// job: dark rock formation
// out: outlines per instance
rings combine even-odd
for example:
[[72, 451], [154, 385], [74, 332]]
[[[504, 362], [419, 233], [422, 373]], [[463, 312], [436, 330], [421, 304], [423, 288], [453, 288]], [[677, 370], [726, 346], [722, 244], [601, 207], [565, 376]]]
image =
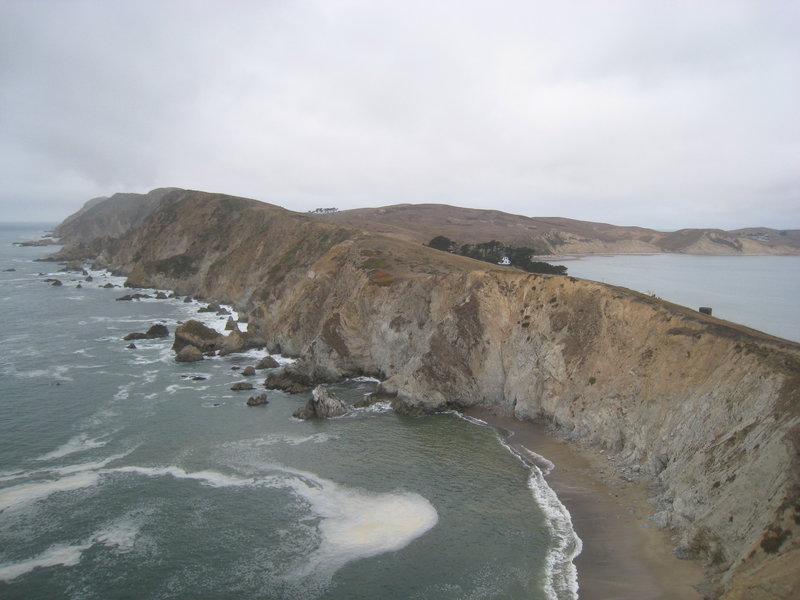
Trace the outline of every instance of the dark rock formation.
[[259, 406], [268, 404], [267, 394], [265, 393], [259, 394], [261, 395], [250, 397], [247, 401], [247, 406]]
[[343, 415], [346, 411], [345, 407], [339, 399], [325, 387], [320, 385], [313, 389], [311, 400], [310, 398], [305, 406], [295, 411], [292, 416], [300, 419], [321, 418], [329, 418]]
[[185, 345], [191, 345], [203, 352], [208, 352], [217, 350], [223, 347], [225, 338], [215, 330], [195, 320], [189, 320], [179, 325], [175, 331], [175, 340], [172, 348], [178, 353]]
[[131, 301], [135, 300], [148, 299], [153, 297], [147, 294], [135, 293], [131, 295], [125, 295], [116, 299], [116, 301]]
[[4, 272], [14, 272], [17, 270], [14, 268], [8, 268], [10, 269], [5, 269]]
[[276, 368], [280, 366], [278, 362], [271, 356], [266, 356], [259, 360], [259, 362], [254, 366], [258, 370]]
[[163, 292], [160, 291], [156, 293], [155, 298], [161, 300], [168, 299], [168, 296]]
[[162, 324], [155, 324], [148, 329], [146, 333], [131, 333], [126, 335], [123, 339], [124, 341], [147, 339], [155, 339], [167, 337], [169, 334], [168, 328]]
[[88, 276], [86, 276], [85, 279], [86, 282], [91, 282], [93, 281], [93, 277], [90, 275]]
[[238, 331], [238, 327], [237, 322], [232, 319], [232, 317], [229, 317], [227, 321], [225, 326], [225, 330], [232, 331], [236, 330], [237, 331]]
[[192, 296], [188, 296], [184, 298], [183, 302], [186, 303], [191, 303], [193, 301], [191, 297]]
[[135, 349], [138, 347], [133, 343], [131, 343], [126, 346], [127, 349]]
[[279, 389], [294, 394], [308, 391], [322, 383], [334, 383], [342, 378], [322, 369], [313, 364], [303, 361], [299, 361], [286, 366], [280, 370], [268, 374], [263, 385], [269, 389]]
[[110, 289], [116, 287], [111, 283], [110, 282], [100, 287], [107, 289]]
[[243, 377], [244, 376], [254, 376], [256, 373], [255, 368], [252, 366], [246, 366], [242, 372]]
[[188, 344], [181, 347], [176, 356], [176, 361], [181, 362], [194, 362], [203, 360], [203, 353], [196, 347]]
[[250, 390], [254, 389], [253, 383], [245, 382], [238, 382], [233, 385], [230, 389], [233, 391], [237, 391]]
[[199, 308], [197, 312], [202, 313], [206, 313], [215, 312], [215, 313], [220, 310], [220, 308], [219, 304], [213, 303], [203, 307]]

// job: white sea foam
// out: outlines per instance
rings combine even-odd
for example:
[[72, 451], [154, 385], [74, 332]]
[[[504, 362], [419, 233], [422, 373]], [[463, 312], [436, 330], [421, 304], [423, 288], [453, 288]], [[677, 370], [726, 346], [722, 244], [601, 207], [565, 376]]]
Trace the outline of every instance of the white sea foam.
[[36, 458], [35, 460], [40, 461], [50, 460], [64, 457], [75, 453], [82, 452], [107, 445], [108, 441], [100, 438], [90, 438], [85, 434], [80, 434], [75, 436], [54, 450]]
[[243, 478], [235, 476], [227, 475], [214, 471], [206, 471], [188, 472], [178, 466], [154, 467], [127, 466], [104, 471], [110, 473], [134, 473], [151, 477], [159, 477], [168, 476], [178, 479], [194, 480], [209, 486], [214, 487], [248, 486], [257, 485], [258, 481], [251, 478]]
[[294, 446], [310, 442], [313, 443], [324, 443], [338, 438], [338, 436], [326, 433], [316, 433], [306, 436], [294, 436], [283, 434], [271, 434], [262, 438], [241, 441], [230, 444], [230, 446], [245, 447], [254, 447], [269, 446], [283, 444]]
[[37, 568], [57, 566], [73, 566], [79, 563], [83, 552], [93, 545], [89, 541], [88, 543], [77, 545], [66, 545], [60, 544], [52, 546], [40, 554], [32, 558], [16, 562], [8, 563], [0, 565], [0, 580], [12, 580]]
[[83, 543], [74, 545], [60, 544], [54, 545], [35, 557], [15, 562], [0, 564], [0, 580], [9, 581], [36, 569], [57, 566], [74, 566], [79, 564], [83, 553], [96, 544], [101, 544], [113, 549], [117, 552], [124, 553], [132, 551], [141, 531], [142, 521], [138, 516], [129, 514], [106, 525]]
[[[523, 446], [524, 454], [509, 444], [499, 432], [495, 429], [499, 441], [509, 452], [530, 468], [529, 487], [536, 503], [545, 515], [554, 545], [549, 549], [546, 558], [546, 577], [544, 591], [549, 600], [578, 599], [578, 587], [577, 570], [573, 562], [582, 550], [582, 542], [573, 529], [570, 513], [562, 503], [545, 479], [542, 468], [549, 474], [555, 466], [552, 462]], [[483, 425], [488, 425], [481, 420], [459, 415], [466, 420]]]
[[342, 486], [313, 474], [296, 471], [287, 471], [295, 476], [287, 479], [287, 483], [294, 492], [309, 503], [313, 513], [321, 518], [319, 530], [322, 537], [319, 547], [308, 556], [302, 564], [289, 574], [289, 579], [304, 578], [312, 575], [324, 583], [330, 580], [334, 573], [347, 563], [364, 558], [401, 549], [434, 527], [438, 521], [438, 512], [428, 500], [416, 493], [404, 492], [376, 494]]
[[402, 492], [377, 494], [340, 485], [311, 473], [274, 466], [279, 474], [247, 478], [208, 470], [192, 472], [173, 465], [160, 467], [127, 466], [102, 471], [106, 473], [131, 473], [151, 477], [171, 477], [182, 480], [192, 480], [215, 488], [242, 487], [263, 487], [288, 489], [308, 505], [313, 516], [321, 520], [318, 526], [321, 537], [320, 545], [287, 576], [294, 581], [313, 575], [323, 583], [328, 582], [335, 572], [349, 562], [387, 552], [399, 550], [434, 527], [438, 521], [438, 513], [428, 500], [416, 493]]
[[93, 471], [84, 471], [57, 480], [37, 481], [14, 486], [0, 490], [0, 512], [46, 498], [55, 493], [69, 491], [94, 486], [98, 480], [98, 473]]
[[69, 368], [65, 366], [57, 366], [52, 369], [39, 369], [27, 371], [18, 371], [12, 367], [11, 373], [10, 374], [20, 378], [43, 379], [49, 378], [61, 381], [73, 381], [73, 379], [64, 374], [68, 372]]
[[390, 401], [380, 401], [364, 407], [351, 407], [347, 414], [343, 417], [357, 417], [358, 415], [369, 414], [381, 414], [388, 413], [393, 411]]

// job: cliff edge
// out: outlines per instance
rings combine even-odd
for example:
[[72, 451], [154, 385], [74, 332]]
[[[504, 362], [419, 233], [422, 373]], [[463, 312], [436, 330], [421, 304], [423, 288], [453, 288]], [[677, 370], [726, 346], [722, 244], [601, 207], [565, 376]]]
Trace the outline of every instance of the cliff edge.
[[672, 530], [678, 553], [704, 559], [711, 596], [728, 599], [800, 597], [800, 401], [800, 345], [625, 289], [569, 277], [529, 274], [433, 250], [411, 241], [321, 220], [256, 201], [216, 194], [170, 189], [154, 199], [143, 216], [135, 210], [118, 219], [119, 233], [97, 237], [92, 213], [103, 213], [103, 201], [70, 221], [77, 232], [56, 258], [81, 256], [128, 277], [132, 285], [164, 288], [234, 304], [249, 315], [249, 335], [275, 350], [301, 357], [295, 369], [305, 377], [322, 382], [355, 375], [375, 375], [397, 411], [413, 414], [482, 405], [525, 419], [550, 422], [568, 436], [615, 451], [623, 461], [659, 484], [657, 523]]

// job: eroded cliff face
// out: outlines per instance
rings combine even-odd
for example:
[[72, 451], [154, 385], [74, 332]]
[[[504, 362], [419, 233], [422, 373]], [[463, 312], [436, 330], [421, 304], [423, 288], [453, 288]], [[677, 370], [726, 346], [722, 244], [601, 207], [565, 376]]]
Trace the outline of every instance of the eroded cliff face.
[[321, 380], [364, 374], [378, 376], [398, 411], [420, 413], [476, 405], [492, 406], [523, 419], [548, 420], [571, 436], [610, 449], [660, 483], [658, 522], [674, 530], [679, 551], [705, 559], [714, 589], [728, 598], [794, 598], [800, 589], [800, 463], [800, 346], [627, 290], [567, 277], [528, 274], [473, 261], [393, 239], [316, 223], [297, 214], [247, 200], [189, 192], [168, 195], [145, 219], [118, 239], [104, 241], [97, 260], [110, 268], [128, 274], [132, 284], [174, 289], [234, 303], [250, 311], [250, 335], [283, 352], [299, 355], [310, 373]]

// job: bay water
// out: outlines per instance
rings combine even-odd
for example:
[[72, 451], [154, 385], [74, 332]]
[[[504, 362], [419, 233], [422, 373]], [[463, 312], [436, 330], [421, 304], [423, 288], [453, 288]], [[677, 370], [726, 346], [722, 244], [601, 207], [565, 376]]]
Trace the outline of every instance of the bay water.
[[[3, 310], [0, 363], [0, 597], [7, 599], [120, 599], [124, 598], [263, 599], [566, 599], [576, 597], [575, 571], [570, 561], [581, 545], [570, 528], [569, 517], [536, 468], [511, 453], [496, 430], [451, 414], [414, 418], [396, 415], [384, 404], [349, 411], [344, 417], [302, 422], [290, 415], [310, 397], [270, 391], [268, 406], [246, 407], [247, 397], [262, 392], [263, 371], [250, 380], [257, 388], [251, 392], [231, 392], [232, 384], [246, 380], [239, 371], [265, 355], [263, 350], [185, 364], [175, 362], [170, 338], [137, 341], [133, 350], [122, 337], [164, 322], [171, 332], [182, 319], [201, 318], [221, 330], [227, 317], [197, 312], [199, 304], [173, 300], [116, 301], [121, 295], [142, 291], [100, 287], [109, 282], [120, 287], [124, 280], [92, 270], [92, 282], [79, 273], [59, 272], [57, 263], [33, 262], [55, 249], [11, 245], [41, 236], [41, 225], [0, 226], [0, 306]], [[356, 380], [331, 387], [349, 405], [373, 388], [374, 382]], [[61, 287], [43, 281], [49, 278], [62, 280]]]
[[548, 261], [567, 266], [569, 275], [625, 287], [657, 296], [672, 302], [696, 309], [702, 306], [712, 307], [714, 316], [741, 324], [783, 338], [800, 342], [800, 256], [768, 256], [758, 255], [736, 256], [717, 256], [674, 254], [631, 254], [627, 255], [591, 255]]

